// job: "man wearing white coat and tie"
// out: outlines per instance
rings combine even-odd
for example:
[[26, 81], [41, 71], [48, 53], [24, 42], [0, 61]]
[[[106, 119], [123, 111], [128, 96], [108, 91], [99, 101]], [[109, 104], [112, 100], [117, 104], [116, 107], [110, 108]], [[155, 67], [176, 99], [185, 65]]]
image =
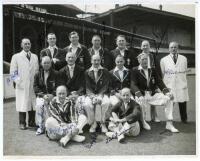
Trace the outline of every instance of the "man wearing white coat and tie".
[[187, 113], [186, 102], [189, 101], [188, 90], [186, 74], [187, 70], [187, 58], [184, 56], [179, 54], [178, 51], [178, 43], [176, 42], [171, 42], [169, 45], [169, 50], [170, 54], [161, 59], [160, 63], [163, 79], [164, 82], [169, 89], [170, 87], [172, 94], [173, 92], [174, 99], [174, 103], [176, 103], [176, 101], [179, 105], [179, 107], [181, 119], [183, 123], [187, 123]]
[[22, 51], [13, 55], [12, 57], [10, 69], [11, 79], [15, 82], [16, 86], [15, 85], [16, 97], [16, 111], [19, 112], [19, 119], [20, 129], [25, 130], [26, 128], [26, 113], [27, 111], [29, 116], [28, 123], [29, 127], [34, 127], [35, 125], [35, 107], [36, 97], [33, 89], [34, 77], [36, 73], [38, 70], [38, 57], [30, 51], [31, 45], [30, 39], [24, 38], [21, 43]]

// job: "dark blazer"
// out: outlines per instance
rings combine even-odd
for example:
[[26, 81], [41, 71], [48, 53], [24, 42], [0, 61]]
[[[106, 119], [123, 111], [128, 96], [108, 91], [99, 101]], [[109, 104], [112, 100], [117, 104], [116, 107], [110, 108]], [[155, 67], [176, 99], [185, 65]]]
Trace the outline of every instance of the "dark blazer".
[[66, 64], [66, 66], [62, 68], [59, 72], [59, 85], [64, 85], [68, 88], [69, 92], [76, 91], [77, 91], [79, 95], [83, 95], [85, 92], [85, 87], [84, 89], [85, 85], [84, 74], [84, 69], [80, 67], [77, 65], [75, 65], [74, 69], [74, 73], [72, 78], [70, 77], [70, 73], [69, 68]]
[[134, 123], [135, 122], [140, 120], [141, 116], [141, 110], [139, 104], [137, 104], [134, 100], [130, 100], [130, 102], [129, 102], [126, 110], [125, 111], [125, 106], [123, 102], [120, 102], [122, 103], [118, 106], [115, 106], [112, 110], [112, 112], [115, 112], [120, 119], [126, 118], [127, 122], [130, 124]]
[[[66, 60], [65, 59], [66, 55], [63, 49], [57, 48], [59, 49], [55, 49], [54, 52], [53, 58], [56, 58], [60, 60], [54, 64], [52, 60], [52, 68], [53, 68], [58, 71], [59, 70], [67, 64]], [[48, 56], [52, 59], [51, 53], [49, 49], [47, 48], [43, 49], [40, 53], [40, 61], [41, 63], [42, 57], [47, 56]]]
[[58, 72], [52, 69], [50, 69], [48, 78], [47, 79], [47, 85], [45, 85], [44, 80], [44, 70], [42, 69], [40, 69], [38, 73], [35, 75], [34, 80], [34, 89], [36, 96], [42, 97], [46, 94], [51, 94], [55, 95], [56, 93], [56, 88], [58, 85], [57, 76], [58, 78]]
[[[84, 70], [88, 69], [91, 65], [90, 61], [91, 62], [89, 53], [87, 49], [84, 45], [81, 45], [81, 48], [78, 48], [76, 52], [77, 59], [76, 60], [76, 64], [83, 68]], [[70, 47], [68, 46], [63, 49], [65, 53], [66, 54], [68, 54], [66, 53], [72, 49], [68, 48]]]
[[97, 83], [95, 82], [94, 71], [90, 71], [90, 69], [86, 70], [85, 74], [86, 88], [86, 94], [108, 94], [110, 91], [109, 87], [110, 87], [111, 80], [111, 76], [107, 69], [103, 68], [104, 69], [99, 69], [98, 74], [98, 79]]
[[151, 91], [152, 93], [152, 95], [156, 93], [157, 88], [159, 88], [164, 94], [168, 92], [170, 92], [169, 91], [163, 82], [161, 78], [157, 72], [155, 68], [148, 69], [149, 77], [149, 84], [147, 81], [144, 71], [139, 69], [138, 67], [134, 67], [131, 73], [131, 89], [134, 94], [139, 97], [143, 95], [144, 95], [145, 91]]
[[[114, 68], [115, 64], [114, 58], [111, 53], [110, 53], [108, 49], [104, 48], [101, 48], [99, 51], [99, 52], [101, 59], [101, 66], [109, 70], [109, 71]], [[90, 54], [90, 57], [92, 57], [95, 53], [93, 48], [89, 48], [88, 50]]]
[[119, 75], [117, 71], [114, 71], [114, 69], [110, 71], [112, 77], [110, 78], [112, 78], [111, 83], [111, 90], [115, 90], [117, 93], [117, 91], [122, 89], [126, 87], [129, 88], [130, 88], [130, 79], [131, 75], [129, 70], [125, 70], [124, 73], [124, 75], [123, 80], [121, 80]]
[[[138, 63], [137, 56], [138, 54], [132, 49], [127, 49], [129, 50], [125, 50], [124, 56], [125, 60], [125, 67], [129, 69], [133, 69], [132, 68], [139, 65]], [[121, 55], [120, 50], [116, 48], [117, 49], [112, 50], [111, 53], [113, 56], [115, 61], [115, 58], [119, 55]]]

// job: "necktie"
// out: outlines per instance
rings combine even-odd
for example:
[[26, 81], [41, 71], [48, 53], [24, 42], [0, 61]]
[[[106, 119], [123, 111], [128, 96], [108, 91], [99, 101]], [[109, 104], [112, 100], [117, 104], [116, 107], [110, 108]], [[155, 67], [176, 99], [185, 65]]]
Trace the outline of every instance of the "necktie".
[[173, 57], [174, 62], [176, 65], [177, 59], [176, 54], [174, 54]]
[[30, 61], [30, 54], [28, 52], [26, 56], [29, 61]]

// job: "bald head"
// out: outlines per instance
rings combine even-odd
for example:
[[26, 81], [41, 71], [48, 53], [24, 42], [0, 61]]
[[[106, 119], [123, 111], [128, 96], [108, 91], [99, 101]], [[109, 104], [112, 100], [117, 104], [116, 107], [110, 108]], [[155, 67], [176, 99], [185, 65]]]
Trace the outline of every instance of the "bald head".
[[70, 66], [75, 64], [76, 58], [76, 54], [71, 52], [68, 52], [66, 55], [66, 60], [68, 64], [69, 66], [70, 64]]
[[145, 40], [143, 42], [142, 40], [141, 46], [141, 50], [146, 53], [149, 53], [150, 51], [150, 45], [149, 41]]
[[99, 55], [96, 55], [94, 54], [91, 59], [92, 66], [95, 68], [98, 68], [99, 67], [101, 63], [101, 59]]
[[67, 90], [65, 86], [64, 85], [60, 85], [62, 86], [58, 86], [56, 89], [56, 92], [61, 91], [66, 91], [67, 93]]
[[21, 46], [22, 48], [25, 52], [29, 52], [31, 47], [31, 43], [29, 39], [27, 38], [23, 38], [21, 42]]
[[64, 86], [58, 86], [56, 90], [56, 95], [60, 102], [63, 103], [67, 96], [67, 88]]

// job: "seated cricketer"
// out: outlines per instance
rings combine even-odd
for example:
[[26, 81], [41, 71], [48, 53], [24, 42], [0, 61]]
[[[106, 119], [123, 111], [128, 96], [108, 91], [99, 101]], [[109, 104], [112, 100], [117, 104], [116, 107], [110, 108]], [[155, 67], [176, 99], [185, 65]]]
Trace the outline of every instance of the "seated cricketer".
[[[76, 54], [69, 51], [66, 55], [66, 57], [67, 65], [64, 67], [59, 71], [59, 85], [65, 85], [67, 88], [69, 92], [69, 96], [68, 97], [73, 100], [74, 105], [78, 97], [86, 93], [85, 92], [84, 69], [76, 64], [75, 64], [77, 57], [76, 59]], [[77, 122], [78, 120], [78, 111], [77, 106], [74, 106], [75, 110], [74, 111], [74, 115], [73, 122]]]
[[[106, 119], [108, 119], [109, 115], [108, 113], [110, 105], [110, 101], [108, 95], [109, 91], [110, 77], [110, 73], [104, 68], [100, 65], [101, 61], [100, 56], [98, 55], [93, 55], [91, 59], [92, 66], [85, 72], [86, 90], [86, 97], [84, 98], [82, 97], [77, 100], [79, 102], [81, 98], [82, 100], [82, 105], [83, 109], [80, 116], [82, 117], [84, 114], [87, 118], [87, 123], [91, 125], [89, 132], [94, 133], [96, 130], [97, 126], [97, 122], [100, 122], [102, 132], [106, 134], [107, 130], [105, 123]], [[79, 109], [81, 109], [80, 107], [79, 105]]]
[[43, 134], [45, 130], [44, 129], [45, 121], [48, 117], [49, 116], [49, 112], [48, 107], [49, 109], [49, 103], [51, 100], [55, 95], [56, 88], [57, 84], [57, 79], [58, 73], [53, 68], [52, 70], [51, 59], [49, 56], [45, 56], [41, 58], [41, 67], [38, 73], [35, 75], [34, 80], [34, 90], [37, 97], [36, 100], [36, 123], [39, 127], [36, 132], [36, 136], [37, 135]]
[[[148, 68], [148, 59], [147, 54], [141, 54], [138, 56], [138, 60], [140, 64], [138, 67], [133, 68], [131, 78], [131, 89], [140, 103], [144, 112], [149, 105], [162, 106], [164, 105], [165, 109], [166, 125], [166, 129], [172, 132], [179, 132], [173, 125], [173, 101], [172, 103], [173, 96], [163, 82], [159, 75], [155, 69], [156, 68]], [[162, 93], [157, 92], [158, 87], [162, 92]]]
[[[124, 88], [130, 88], [131, 80], [131, 73], [129, 69], [128, 69], [124, 66], [125, 62], [125, 60], [123, 56], [122, 55], [118, 55], [115, 60], [116, 66], [113, 70], [110, 71], [112, 75], [111, 92], [110, 100], [112, 107], [117, 106], [115, 105], [120, 104], [121, 98], [120, 91]], [[150, 130], [150, 126], [148, 124], [144, 119], [143, 114], [141, 116], [141, 121], [143, 125], [143, 128], [147, 130]]]
[[107, 132], [106, 135], [111, 138], [117, 138], [120, 143], [125, 139], [125, 135], [131, 136], [135, 136], [139, 135], [140, 131], [140, 126], [138, 121], [140, 120], [141, 116], [141, 112], [139, 104], [138, 104], [133, 100], [131, 98], [131, 92], [129, 88], [124, 88], [121, 90], [121, 94], [122, 100], [123, 100], [119, 106], [115, 106], [114, 110], [113, 108], [112, 111], [112, 115], [110, 118], [111, 121], [109, 122], [108, 129], [112, 132]]
[[75, 65], [76, 57], [75, 53], [69, 52], [66, 55], [66, 57], [67, 65], [60, 70], [59, 73], [59, 80], [60, 78], [59, 84], [65, 85], [69, 91], [71, 93], [69, 94], [76, 93], [77, 95], [81, 95], [85, 94], [84, 83], [85, 85], [84, 76], [84, 69], [79, 66], [76, 63]]
[[85, 139], [85, 137], [80, 135], [78, 135], [79, 129], [79, 123], [77, 124], [72, 122], [71, 118], [72, 118], [73, 103], [72, 102], [67, 96], [67, 88], [64, 86], [58, 86], [56, 90], [56, 97], [54, 97], [50, 103], [50, 115], [51, 115], [46, 121], [45, 126], [47, 134], [50, 140], [59, 140], [61, 145], [64, 146], [71, 140], [78, 142], [83, 142]]

